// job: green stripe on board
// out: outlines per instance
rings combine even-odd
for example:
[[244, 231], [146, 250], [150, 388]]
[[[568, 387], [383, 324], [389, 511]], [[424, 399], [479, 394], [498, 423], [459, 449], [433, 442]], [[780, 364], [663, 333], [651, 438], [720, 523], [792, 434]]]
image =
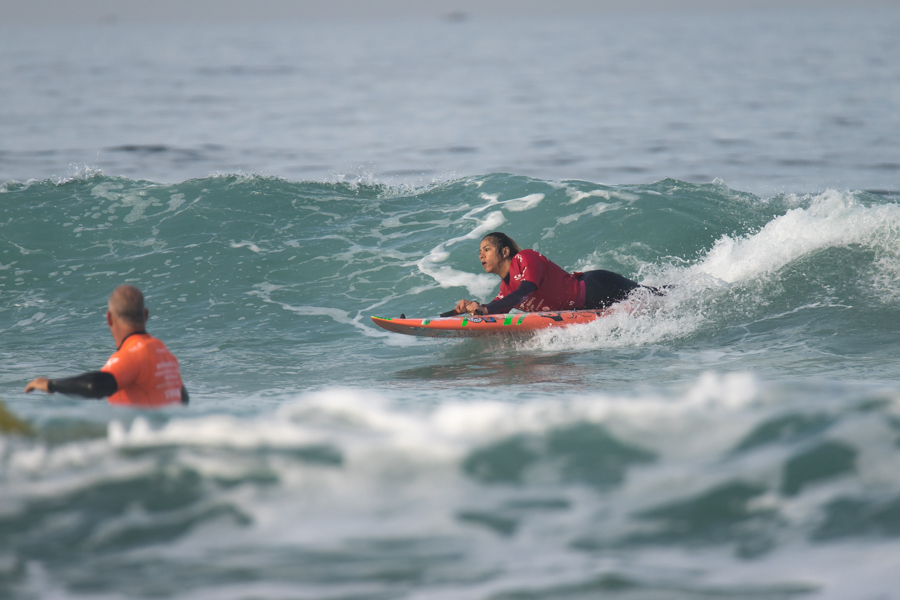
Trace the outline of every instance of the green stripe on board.
[[464, 326], [466, 326], [468, 322], [469, 321], [465, 318], [463, 318], [461, 325]]
[[381, 320], [390, 321], [393, 319], [384, 317], [374, 316], [373, 318]]
[[506, 326], [506, 325], [510, 325], [512, 321], [512, 315], [507, 314], [507, 315], [504, 319], [503, 325]]
[[525, 315], [523, 314], [518, 320], [516, 324], [517, 325], [521, 325], [524, 319], [525, 319]]
[[423, 319], [421, 324], [424, 326], [426, 326], [432, 321], [429, 319]]

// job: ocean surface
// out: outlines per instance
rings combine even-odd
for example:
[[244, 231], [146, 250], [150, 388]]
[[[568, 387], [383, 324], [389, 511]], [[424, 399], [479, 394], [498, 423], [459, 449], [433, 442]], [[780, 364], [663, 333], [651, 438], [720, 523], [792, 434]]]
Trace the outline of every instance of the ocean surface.
[[[626, 600], [890, 600], [900, 598], [900, 44], [900, 8], [886, 7], [624, 13], [581, 19], [470, 19], [294, 24], [0, 27], [0, 597], [13, 600], [163, 598], [183, 599]], [[670, 285], [666, 296], [634, 298], [639, 309], [582, 326], [525, 337], [427, 341], [384, 332], [369, 317], [434, 316], [464, 298], [491, 300], [499, 286], [476, 259], [480, 237], [498, 229], [570, 270], [611, 269], [647, 285]], [[99, 368], [114, 349], [104, 316], [108, 292], [123, 282], [143, 288], [151, 316], [147, 328], [178, 356], [191, 404], [145, 412], [59, 395], [23, 394], [33, 376], [61, 377]]]

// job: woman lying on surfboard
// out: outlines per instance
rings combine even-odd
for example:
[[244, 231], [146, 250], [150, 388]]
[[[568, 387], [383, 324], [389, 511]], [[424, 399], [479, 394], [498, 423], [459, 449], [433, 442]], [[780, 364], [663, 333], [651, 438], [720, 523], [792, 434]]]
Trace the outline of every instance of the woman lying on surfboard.
[[[626, 298], [631, 291], [642, 286], [614, 272], [601, 270], [570, 274], [534, 250], [520, 248], [506, 233], [492, 232], [483, 237], [480, 246], [479, 256], [485, 272], [497, 274], [501, 279], [500, 294], [487, 305], [466, 299], [460, 300], [451, 314], [491, 314], [508, 313], [513, 307], [525, 312], [589, 309], [603, 309]], [[655, 288], [646, 288], [655, 293], [659, 293]]]

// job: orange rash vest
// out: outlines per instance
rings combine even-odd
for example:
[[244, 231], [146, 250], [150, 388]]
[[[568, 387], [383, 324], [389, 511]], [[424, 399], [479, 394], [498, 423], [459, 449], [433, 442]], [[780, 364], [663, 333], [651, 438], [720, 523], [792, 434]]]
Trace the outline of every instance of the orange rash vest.
[[183, 384], [177, 359], [169, 351], [161, 341], [145, 333], [136, 333], [126, 338], [120, 347], [108, 360], [100, 371], [111, 373], [116, 379], [118, 391], [108, 398], [109, 403], [136, 406], [158, 406], [180, 401]]

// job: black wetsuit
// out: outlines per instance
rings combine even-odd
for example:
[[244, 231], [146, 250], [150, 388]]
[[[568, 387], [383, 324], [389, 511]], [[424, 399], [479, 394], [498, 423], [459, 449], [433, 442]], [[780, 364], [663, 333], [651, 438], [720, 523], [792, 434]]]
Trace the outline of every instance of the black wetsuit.
[[[115, 378], [111, 373], [100, 371], [92, 371], [76, 376], [66, 378], [49, 380], [47, 388], [48, 393], [61, 393], [69, 395], [77, 395], [91, 399], [100, 399], [110, 396], [118, 391], [118, 384]], [[184, 385], [181, 390], [181, 403], [185, 405], [189, 404], [189, 395]]]
[[48, 381], [47, 391], [51, 393], [58, 393], [79, 395], [86, 398], [99, 399], [107, 397], [115, 393], [118, 387], [115, 377], [110, 373], [99, 371], [92, 371], [76, 376], [59, 379], [53, 379]]
[[[579, 274], [578, 279], [585, 282], [585, 304], [584, 309], [603, 309], [623, 300], [636, 288], [646, 289], [659, 296], [662, 292], [655, 288], [641, 285], [617, 273], [604, 270], [595, 270]], [[505, 313], [522, 302], [528, 295], [536, 290], [537, 286], [529, 281], [523, 281], [521, 285], [513, 292], [503, 298], [494, 301], [486, 305], [487, 314]]]
[[585, 283], [585, 309], [603, 309], [625, 299], [635, 289], [643, 286], [617, 273], [604, 270], [597, 270], [584, 273], [578, 278]]

